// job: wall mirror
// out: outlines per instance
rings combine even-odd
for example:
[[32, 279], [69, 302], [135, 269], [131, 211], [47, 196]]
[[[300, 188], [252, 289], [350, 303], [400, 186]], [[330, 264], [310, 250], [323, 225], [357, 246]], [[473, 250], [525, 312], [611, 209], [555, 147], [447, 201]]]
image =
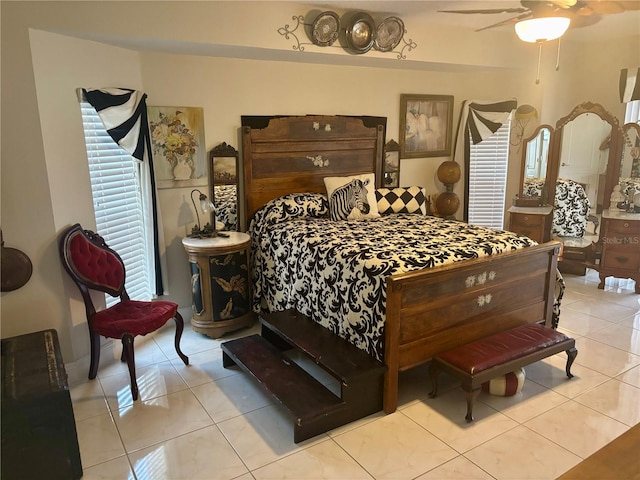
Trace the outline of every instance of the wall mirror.
[[579, 105], [567, 116], [558, 121], [552, 143], [552, 158], [549, 178], [555, 180], [549, 193], [553, 195], [554, 207], [552, 233], [561, 237], [583, 238], [588, 234], [595, 234], [599, 221], [598, 216], [608, 205], [608, 200], [614, 182], [613, 173], [618, 155], [619, 122], [599, 104], [586, 102]]
[[633, 202], [634, 196], [640, 192], [640, 125], [636, 123], [627, 123], [622, 128], [622, 149], [618, 183], [621, 187], [621, 191], [626, 194], [630, 202]]
[[554, 129], [549, 125], [544, 124], [537, 127], [529, 138], [523, 140], [522, 147], [522, 174], [520, 188], [520, 202], [516, 201], [516, 205], [523, 202], [532, 205], [545, 205], [549, 204], [548, 191], [548, 186], [546, 183], [551, 147], [551, 137]]
[[238, 227], [238, 171], [239, 155], [237, 150], [225, 142], [223, 142], [211, 150], [209, 156], [210, 160], [211, 182], [211, 194], [215, 207], [215, 225], [217, 229], [236, 231]]

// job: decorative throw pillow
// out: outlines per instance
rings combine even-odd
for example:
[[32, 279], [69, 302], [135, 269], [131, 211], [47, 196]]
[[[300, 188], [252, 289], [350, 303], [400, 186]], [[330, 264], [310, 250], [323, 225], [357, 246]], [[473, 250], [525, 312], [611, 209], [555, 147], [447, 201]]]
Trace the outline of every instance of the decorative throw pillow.
[[332, 220], [337, 220], [369, 218], [379, 217], [375, 193], [375, 175], [372, 173], [345, 177], [325, 177], [324, 180], [328, 198], [330, 215]]
[[425, 189], [419, 186], [410, 186], [412, 187], [388, 188], [380, 188], [375, 191], [378, 209], [380, 214], [384, 215], [392, 213], [417, 213], [425, 215], [427, 212], [427, 199]]

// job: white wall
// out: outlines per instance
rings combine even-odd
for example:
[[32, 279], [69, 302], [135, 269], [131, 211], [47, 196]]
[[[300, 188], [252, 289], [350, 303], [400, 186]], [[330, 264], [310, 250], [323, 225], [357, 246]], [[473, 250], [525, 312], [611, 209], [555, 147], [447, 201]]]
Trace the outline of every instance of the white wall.
[[[241, 115], [319, 113], [387, 116], [388, 138], [398, 139], [400, 93], [450, 94], [455, 96], [454, 128], [462, 99], [490, 100], [517, 97], [519, 104], [532, 103], [543, 115], [560, 104], [569, 106], [586, 99], [614, 108], [618, 70], [631, 63], [638, 41], [628, 54], [620, 45], [613, 54], [609, 48], [565, 48], [563, 59], [575, 54], [576, 77], [571, 75], [569, 59], [557, 73], [548, 64], [556, 62], [553, 53], [546, 54], [541, 85], [534, 85], [537, 51], [521, 43], [509, 44], [505, 35], [493, 31], [482, 38], [454, 28], [416, 28], [411, 19], [404, 21], [419, 46], [407, 61], [381, 61], [378, 51], [355, 58], [335, 48], [325, 52], [296, 53], [276, 30], [301, 9], [291, 2], [51, 2], [1, 2], [1, 133], [1, 214], [5, 245], [22, 249], [33, 259], [34, 275], [24, 288], [0, 294], [2, 338], [52, 327], [59, 331], [65, 361], [71, 361], [88, 349], [80, 297], [59, 264], [57, 240], [62, 228], [77, 220], [89, 226], [93, 221], [79, 112], [74, 90], [81, 86], [122, 86], [144, 89], [152, 105], [203, 106], [205, 113], [205, 136], [208, 149], [225, 140], [238, 148], [237, 133]], [[168, 251], [170, 297], [181, 305], [181, 310], [189, 319], [190, 301], [186, 256], [180, 243], [189, 222], [178, 215], [178, 208], [188, 201], [186, 190], [172, 189], [159, 192]], [[442, 188], [433, 177], [443, 158], [402, 160], [401, 184], [421, 183], [430, 191]], [[200, 56], [148, 52], [151, 42], [173, 49], [196, 48]], [[507, 200], [517, 191], [520, 170], [519, 154], [511, 163]], [[119, 40], [136, 41], [142, 53], [103, 44]], [[252, 59], [229, 58], [237, 53]], [[491, 68], [469, 69], [482, 63]], [[220, 57], [204, 55], [214, 49]], [[271, 61], [258, 59], [269, 55]]]

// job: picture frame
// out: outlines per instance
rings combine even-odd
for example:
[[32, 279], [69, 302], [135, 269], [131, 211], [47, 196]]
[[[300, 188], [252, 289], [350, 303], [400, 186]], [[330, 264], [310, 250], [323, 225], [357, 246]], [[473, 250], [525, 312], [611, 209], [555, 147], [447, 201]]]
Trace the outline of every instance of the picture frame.
[[446, 157], [451, 155], [453, 108], [453, 95], [401, 94], [400, 105], [400, 158]]
[[147, 110], [156, 184], [158, 189], [203, 186], [208, 185], [208, 177], [207, 156], [204, 135], [204, 118], [203, 107], [182, 107], [148, 106]]
[[385, 144], [384, 153], [383, 187], [390, 188], [395, 188], [399, 187], [400, 157], [400, 146], [396, 141], [392, 139]]

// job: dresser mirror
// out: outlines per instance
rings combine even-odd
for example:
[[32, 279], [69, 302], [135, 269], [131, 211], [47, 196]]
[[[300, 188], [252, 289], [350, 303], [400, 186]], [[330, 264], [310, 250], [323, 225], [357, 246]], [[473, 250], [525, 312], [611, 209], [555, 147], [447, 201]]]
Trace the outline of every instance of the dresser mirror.
[[224, 142], [212, 149], [209, 153], [211, 174], [211, 195], [215, 208], [215, 225], [217, 229], [232, 231], [238, 230], [238, 171], [239, 155], [238, 150]]
[[640, 209], [637, 204], [633, 207], [629, 206], [634, 203], [634, 197], [640, 193], [640, 125], [636, 123], [627, 123], [622, 128], [622, 149], [618, 183], [621, 187], [621, 191], [626, 195], [629, 205], [628, 211], [632, 210], [636, 213], [640, 213]]
[[522, 153], [522, 174], [520, 188], [520, 196], [516, 201], [516, 205], [524, 206], [545, 205], [549, 203], [548, 194], [548, 187], [546, 180], [549, 164], [551, 140], [553, 129], [550, 125], [539, 125], [529, 138], [523, 140]]
[[618, 121], [599, 104], [587, 102], [577, 106], [570, 114], [557, 122], [552, 144], [552, 158], [549, 178], [554, 180], [549, 189], [553, 199], [554, 210], [552, 226], [552, 233], [560, 237], [581, 238], [591, 235], [597, 236], [598, 216], [607, 205], [614, 181], [613, 174], [617, 170], [619, 127]]

